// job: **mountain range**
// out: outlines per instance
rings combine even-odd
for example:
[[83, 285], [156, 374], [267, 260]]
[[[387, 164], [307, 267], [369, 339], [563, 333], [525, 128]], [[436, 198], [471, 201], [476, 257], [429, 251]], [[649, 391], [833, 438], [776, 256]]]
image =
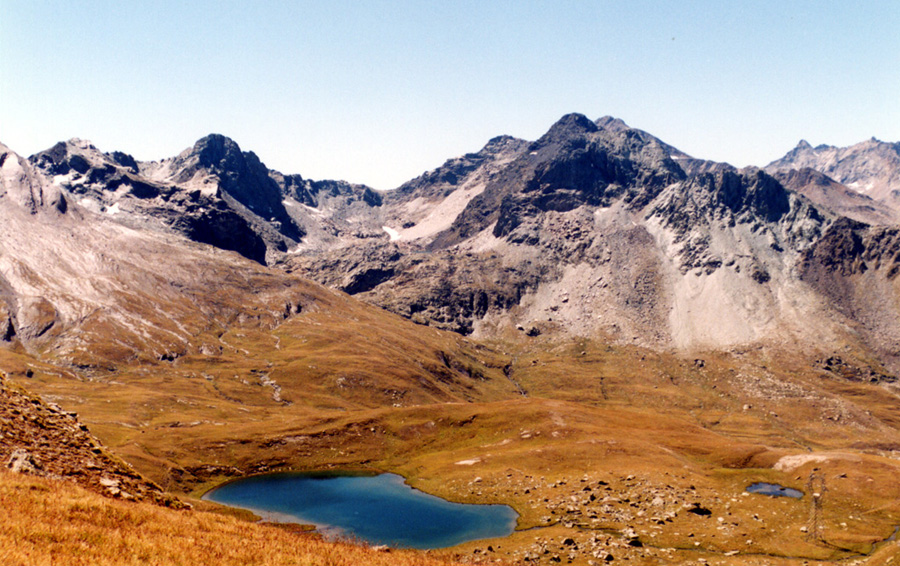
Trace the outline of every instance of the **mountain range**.
[[[221, 135], [207, 136], [177, 156], [157, 162], [139, 162], [123, 152], [103, 153], [85, 141], [71, 140], [28, 158], [30, 163], [83, 208], [104, 214], [124, 226], [172, 232], [332, 286], [413, 320], [477, 337], [510, 327], [584, 334], [601, 332], [614, 339], [664, 347], [725, 347], [762, 340], [833, 341], [846, 330], [861, 334], [894, 362], [900, 347], [897, 335], [889, 330], [900, 314], [893, 302], [882, 325], [829, 290], [848, 285], [853, 295], [891, 288], [898, 264], [892, 247], [869, 243], [896, 238], [899, 145], [870, 140], [849, 148], [812, 147], [805, 142], [764, 169], [740, 169], [691, 157], [649, 134], [608, 116], [593, 122], [582, 115], [566, 115], [534, 143], [500, 135], [479, 151], [456, 158], [392, 191], [380, 192], [339, 181], [313, 181], [267, 169], [257, 156]], [[864, 256], [876, 269], [860, 280], [829, 268], [853, 260], [848, 253]], [[836, 248], [834, 233], [852, 230], [859, 250]], [[807, 324], [792, 328], [794, 320], [828, 320], [811, 335]], [[842, 216], [882, 229], [841, 223], [829, 231]]]
[[[847, 491], [874, 509], [872, 526], [894, 525], [900, 508], [876, 505], [891, 486], [900, 432], [900, 144], [871, 140], [846, 148], [801, 144], [764, 168], [743, 168], [696, 158], [617, 118], [568, 114], [534, 142], [503, 135], [392, 190], [280, 173], [224, 135], [211, 134], [172, 158], [147, 162], [73, 138], [26, 158], [0, 144], [0, 368], [12, 383], [78, 414], [109, 450], [149, 479], [131, 478], [155, 499], [173, 504], [166, 490], [187, 497], [225, 477], [287, 468], [368, 467], [401, 471], [455, 498], [476, 498], [468, 466], [503, 461], [481, 472], [498, 486], [520, 472], [530, 477], [633, 465], [660, 487], [672, 481], [718, 503], [726, 469], [807, 474], [811, 483], [821, 464], [838, 475], [854, 457], [871, 467], [870, 481], [854, 475]], [[766, 541], [757, 554], [814, 558], [869, 555], [885, 538], [854, 525], [838, 551], [807, 536], [793, 552]], [[522, 525], [541, 526], [547, 509], [523, 494], [541, 491], [547, 504], [558, 484], [507, 488], [523, 510]], [[711, 528], [703, 548], [719, 557], [742, 536], [716, 542]], [[2, 450], [27, 463], [37, 458], [23, 441]], [[793, 467], [782, 463], [798, 451], [828, 454]], [[619, 532], [646, 520], [616, 509]], [[520, 462], [519, 446], [541, 434], [541, 445]], [[606, 457], [580, 452], [602, 438]], [[559, 529], [575, 521], [559, 502]], [[805, 522], [806, 511], [791, 511], [789, 524]], [[39, 409], [59, 421], [65, 411]]]

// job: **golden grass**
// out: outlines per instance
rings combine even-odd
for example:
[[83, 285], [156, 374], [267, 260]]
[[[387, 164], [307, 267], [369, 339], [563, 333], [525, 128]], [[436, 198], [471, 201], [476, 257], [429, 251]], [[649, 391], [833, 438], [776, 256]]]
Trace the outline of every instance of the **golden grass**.
[[357, 545], [324, 542], [315, 536], [272, 526], [251, 523], [224, 515], [193, 511], [174, 511], [148, 504], [130, 503], [103, 498], [69, 483], [0, 472], [0, 563], [9, 566], [79, 565], [102, 566], [193, 566], [204, 565], [227, 566], [356, 566], [360, 565], [435, 566], [448, 563], [420, 552], [395, 550], [385, 552]]
[[[519, 510], [521, 531], [504, 540], [497, 555], [515, 559], [539, 537], [585, 536], [591, 529], [568, 529], [558, 514], [548, 526], [549, 505], [580, 495], [578, 481], [585, 474], [616, 484], [632, 473], [652, 486], [670, 486], [682, 495], [692, 485], [691, 498], [721, 513], [726, 525], [682, 513], [671, 523], [656, 525], [649, 506], [640, 521], [602, 518], [597, 525], [611, 532], [643, 527], [657, 545], [685, 553], [664, 559], [629, 547], [616, 551], [636, 564], [687, 563], [698, 557], [721, 561], [732, 552], [762, 557], [759, 563], [799, 564], [804, 560], [835, 560], [868, 553], [900, 523], [900, 407], [895, 390], [879, 385], [842, 380], [812, 366], [816, 353], [755, 349], [730, 353], [700, 352], [689, 356], [611, 345], [598, 340], [556, 341], [550, 338], [478, 344], [452, 334], [415, 326], [381, 311], [349, 301], [337, 311], [310, 309], [276, 327], [236, 325], [221, 335], [222, 353], [185, 355], [172, 363], [123, 364], [88, 381], [68, 370], [41, 363], [21, 352], [0, 350], [0, 365], [14, 380], [76, 412], [99, 438], [143, 473], [172, 491], [198, 495], [239, 468], [244, 473], [276, 469], [358, 468], [399, 472], [423, 490], [458, 501], [509, 503]], [[816, 472], [826, 480], [818, 541], [809, 538], [809, 498], [800, 502], [741, 496], [744, 487], [755, 481], [772, 481], [803, 490]], [[837, 455], [787, 471], [771, 469], [782, 456], [794, 454]], [[258, 377], [264, 373], [281, 386], [282, 403]], [[470, 543], [453, 552], [473, 551], [486, 543]], [[731, 554], [724, 563], [754, 563]], [[897, 546], [889, 544], [877, 547], [878, 558]], [[564, 479], [567, 487], [551, 489], [545, 484]], [[636, 513], [629, 502], [617, 508]], [[588, 564], [584, 554], [572, 564]], [[510, 363], [511, 381], [502, 371]], [[516, 383], [529, 393], [521, 398]]]

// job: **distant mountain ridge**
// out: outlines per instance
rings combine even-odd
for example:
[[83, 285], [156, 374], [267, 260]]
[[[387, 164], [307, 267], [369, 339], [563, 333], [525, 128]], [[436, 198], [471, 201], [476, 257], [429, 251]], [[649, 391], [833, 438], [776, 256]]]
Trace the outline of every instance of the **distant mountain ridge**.
[[887, 205], [896, 210], [900, 210], [900, 142], [893, 143], [880, 141], [874, 138], [846, 147], [837, 147], [823, 144], [815, 147], [803, 140], [783, 157], [766, 166], [766, 170], [773, 173], [793, 169], [809, 168], [820, 172], [855, 191]]

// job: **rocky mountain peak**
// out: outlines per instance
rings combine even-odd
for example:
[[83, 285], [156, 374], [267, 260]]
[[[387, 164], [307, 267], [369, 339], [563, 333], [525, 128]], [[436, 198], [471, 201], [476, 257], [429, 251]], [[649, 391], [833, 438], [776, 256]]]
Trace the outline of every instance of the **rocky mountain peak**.
[[571, 113], [563, 116], [555, 123], [550, 128], [535, 144], [538, 145], [545, 145], [578, 136], [592, 133], [598, 131], [600, 127], [584, 115], [579, 113]]
[[231, 199], [272, 225], [276, 231], [295, 242], [301, 239], [304, 233], [287, 212], [282, 201], [282, 189], [271, 176], [270, 172], [254, 153], [242, 151], [235, 141], [220, 134], [211, 134], [197, 141], [192, 149], [178, 157], [171, 166], [173, 181], [183, 183], [189, 182], [201, 175], [213, 176], [225, 200]]
[[600, 128], [613, 131], [623, 131], [631, 128], [621, 119], [607, 115], [596, 120], [595, 124]]
[[803, 140], [783, 157], [766, 166], [766, 170], [771, 173], [806, 167], [819, 171], [850, 188], [888, 205], [900, 211], [900, 143], [890, 143], [880, 141], [874, 138], [846, 147], [839, 147], [827, 145], [812, 146]]
[[86, 174], [91, 168], [104, 167], [115, 163], [89, 141], [73, 138], [65, 142], [59, 142], [50, 148], [37, 153], [29, 158], [32, 163], [51, 175]]
[[238, 144], [232, 139], [221, 134], [213, 133], [200, 139], [193, 145], [192, 154], [197, 156], [198, 161], [201, 166], [222, 170], [236, 170], [241, 167], [244, 157]]

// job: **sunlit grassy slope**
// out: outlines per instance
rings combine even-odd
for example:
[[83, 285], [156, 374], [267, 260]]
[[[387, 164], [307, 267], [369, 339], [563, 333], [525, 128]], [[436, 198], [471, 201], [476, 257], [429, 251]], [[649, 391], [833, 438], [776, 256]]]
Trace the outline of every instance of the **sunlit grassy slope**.
[[132, 503], [107, 499], [69, 483], [0, 472], [0, 563], [10, 566], [79, 565], [94, 566], [149, 565], [170, 566], [226, 565], [245, 566], [349, 566], [368, 565], [427, 566], [447, 563], [421, 553], [397, 551], [385, 552], [355, 545], [326, 543], [311, 535], [272, 526], [256, 524], [230, 516], [194, 511], [176, 511], [144, 503]]
[[[850, 380], [815, 365], [815, 352], [788, 352], [771, 349], [677, 355], [591, 341], [513, 340], [480, 346], [454, 335], [411, 325], [363, 305], [348, 319], [322, 312], [298, 317], [269, 332], [238, 327], [222, 337], [234, 349], [215, 356], [186, 356], [169, 363], [129, 367], [86, 381], [8, 351], [2, 360], [21, 382], [75, 410], [118, 453], [166, 488], [195, 496], [228, 476], [274, 469], [360, 468], [400, 472], [419, 488], [459, 501], [509, 503], [520, 513], [519, 532], [504, 540], [464, 545], [447, 555], [486, 560], [571, 559], [570, 538], [578, 549], [571, 557], [574, 565], [610, 555], [639, 564], [691, 563], [698, 558], [748, 564], [800, 564], [804, 561], [874, 560], [897, 551], [896, 543], [883, 542], [900, 522], [900, 438], [896, 390], [889, 384]], [[806, 494], [801, 500], [744, 495], [744, 487], [759, 480], [798, 488]], [[440, 380], [409, 379], [431, 358], [427, 376], [442, 375], [439, 368], [467, 365]], [[280, 385], [278, 400], [261, 375]], [[695, 505], [710, 510], [710, 515], [693, 514]], [[31, 379], [22, 376], [28, 366], [35, 372]]]

